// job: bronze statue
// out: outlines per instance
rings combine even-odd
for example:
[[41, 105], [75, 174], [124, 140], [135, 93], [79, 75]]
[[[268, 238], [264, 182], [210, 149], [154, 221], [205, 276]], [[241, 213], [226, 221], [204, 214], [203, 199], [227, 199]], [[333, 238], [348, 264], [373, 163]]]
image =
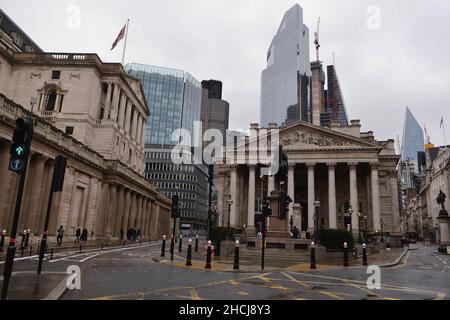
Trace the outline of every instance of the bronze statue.
[[445, 207], [444, 204], [445, 206], [446, 197], [445, 193], [441, 192], [443, 191], [441, 189], [438, 195], [436, 200], [438, 204], [442, 206], [442, 210], [445, 211]]

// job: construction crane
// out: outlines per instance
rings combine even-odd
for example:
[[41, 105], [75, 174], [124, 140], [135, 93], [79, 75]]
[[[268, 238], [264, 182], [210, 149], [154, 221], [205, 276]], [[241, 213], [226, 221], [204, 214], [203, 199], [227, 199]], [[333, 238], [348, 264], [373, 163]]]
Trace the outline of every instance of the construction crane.
[[424, 130], [426, 138], [425, 145], [425, 149], [430, 149], [435, 147], [434, 144], [431, 143], [431, 140], [429, 135], [427, 131], [426, 125], [424, 122]]
[[318, 18], [317, 31], [314, 33], [315, 39], [314, 43], [316, 47], [316, 57], [317, 61], [321, 61], [319, 59], [319, 50], [320, 46], [319, 41], [319, 35], [320, 21], [320, 17]]

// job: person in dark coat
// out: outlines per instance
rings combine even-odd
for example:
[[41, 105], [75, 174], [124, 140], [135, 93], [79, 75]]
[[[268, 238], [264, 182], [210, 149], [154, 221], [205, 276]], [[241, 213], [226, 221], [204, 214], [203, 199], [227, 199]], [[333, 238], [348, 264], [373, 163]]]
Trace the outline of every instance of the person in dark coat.
[[76, 231], [76, 235], [75, 233], [76, 238], [74, 244], [79, 244], [80, 240], [81, 233], [81, 229], [78, 227]]
[[84, 242], [84, 245], [88, 239], [88, 230], [85, 228], [84, 228], [81, 234], [80, 240]]
[[120, 233], [120, 238], [122, 241], [124, 236], [124, 232], [123, 228], [121, 228]]

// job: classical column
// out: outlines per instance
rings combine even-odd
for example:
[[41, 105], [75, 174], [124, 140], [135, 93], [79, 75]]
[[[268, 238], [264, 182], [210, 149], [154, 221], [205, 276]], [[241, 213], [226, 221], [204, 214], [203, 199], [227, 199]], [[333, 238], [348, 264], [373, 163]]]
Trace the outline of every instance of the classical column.
[[[118, 200], [117, 207], [116, 217], [115, 219], [114, 236], [120, 236], [120, 231], [122, 228], [122, 222], [124, 214], [125, 196], [125, 191], [123, 187], [121, 187], [117, 195]], [[124, 231], [125, 233], [125, 228]]]
[[132, 121], [131, 132], [131, 139], [132, 141], [136, 141], [137, 123], [137, 121], [139, 113], [136, 107], [135, 106], [133, 113]]
[[136, 141], [137, 145], [140, 145], [141, 143], [141, 139], [142, 121], [142, 117], [139, 113], [137, 123], [137, 128]]
[[117, 83], [114, 87], [113, 98], [111, 106], [111, 112], [110, 119], [114, 121], [116, 121], [117, 114], [119, 102], [119, 98], [120, 92], [121, 90]]
[[43, 92], [40, 94], [40, 98], [38, 107], [38, 111], [43, 111], [45, 102], [45, 98], [46, 96], [45, 92]]
[[359, 226], [358, 212], [360, 210], [358, 201], [357, 184], [357, 163], [349, 163], [348, 166], [349, 166], [350, 184], [350, 202], [353, 212], [351, 219], [352, 219], [351, 224], [352, 222], [352, 230], [354, 234], [358, 234]]
[[126, 189], [125, 188], [124, 194], [125, 192], [124, 199], [124, 205], [122, 222], [122, 229], [123, 229], [125, 234], [130, 227], [128, 223], [128, 221], [130, 213], [130, 206], [131, 194], [130, 190]]
[[110, 185], [110, 192], [108, 209], [107, 216], [107, 226], [106, 235], [110, 237], [113, 233], [114, 229], [114, 225], [116, 217], [117, 205], [117, 185], [112, 184], [114, 185]]
[[142, 226], [143, 208], [143, 203], [144, 199], [142, 195], [139, 195], [138, 201], [137, 203], [138, 207], [136, 223], [137, 226], [136, 227], [138, 230], [139, 228], [142, 234]]
[[381, 231], [380, 216], [380, 204], [379, 185], [378, 164], [371, 164], [371, 182], [372, 198], [373, 218], [373, 222], [374, 230], [377, 231]]
[[294, 182], [295, 176], [295, 164], [289, 164], [288, 177], [288, 186], [287, 184], [288, 190], [288, 195], [291, 199], [292, 201], [289, 205], [289, 215], [288, 220], [294, 214], [293, 209], [293, 207], [295, 199], [295, 180]]
[[124, 128], [125, 110], [127, 104], [127, 100], [128, 100], [127, 96], [123, 91], [121, 101], [119, 113], [118, 125], [120, 128]]
[[247, 231], [251, 232], [255, 227], [255, 166], [253, 165], [249, 165], [249, 176], [248, 197], [248, 204], [247, 223], [247, 227], [250, 229]]
[[125, 133], [129, 133], [130, 131], [131, 116], [132, 106], [131, 100], [128, 100], [126, 103], [124, 128]]
[[[233, 166], [231, 169], [230, 186], [230, 191], [231, 199], [233, 202], [230, 208], [230, 213], [226, 212], [230, 218], [230, 219], [229, 223], [231, 227], [235, 226], [237, 218], [237, 192], [238, 188], [237, 181], [237, 167]], [[227, 220], [227, 226], [228, 224], [228, 218]]]
[[328, 181], [329, 186], [328, 190], [329, 208], [329, 228], [332, 229], [337, 229], [336, 202], [336, 195], [335, 174], [335, 169], [336, 163], [327, 163], [328, 169]]
[[273, 176], [268, 176], [268, 194], [266, 195], [270, 196], [271, 192], [274, 191], [275, 191], [275, 176], [271, 175]]
[[44, 192], [43, 177], [44, 179], [44, 169], [46, 158], [41, 155], [36, 155], [34, 158], [35, 164], [33, 172], [29, 172], [28, 174], [33, 173], [32, 185], [30, 191], [31, 191], [29, 195], [30, 199], [28, 207], [26, 213], [26, 218], [24, 222], [24, 227], [29, 230], [30, 227], [32, 233], [37, 233], [35, 222], [39, 219], [39, 215], [41, 208], [42, 203], [42, 199]]
[[140, 144], [143, 148], [145, 145], [145, 135], [146, 127], [146, 123], [145, 119], [143, 119], [141, 133], [141, 140]]
[[307, 229], [310, 233], [314, 231], [314, 221], [315, 209], [314, 205], [315, 197], [315, 186], [314, 175], [315, 163], [307, 163], [308, 179], [308, 229]]
[[130, 213], [129, 217], [128, 226], [130, 228], [132, 227], [136, 227], [136, 220], [135, 222], [136, 216], [136, 195], [133, 191], [131, 197]]
[[103, 117], [103, 119], [108, 119], [108, 116], [111, 104], [112, 87], [112, 83], [107, 82], [108, 87], [106, 96], [105, 107]]
[[394, 167], [390, 173], [390, 186], [392, 209], [391, 214], [392, 212], [392, 233], [400, 234], [400, 218], [399, 209], [398, 188], [397, 172]]

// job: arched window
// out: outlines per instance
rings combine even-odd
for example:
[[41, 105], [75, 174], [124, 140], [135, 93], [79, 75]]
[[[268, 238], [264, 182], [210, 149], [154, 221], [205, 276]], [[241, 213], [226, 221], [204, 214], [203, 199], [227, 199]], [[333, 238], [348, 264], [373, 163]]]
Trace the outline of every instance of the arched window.
[[52, 89], [48, 91], [47, 96], [45, 108], [45, 111], [54, 111], [55, 107], [57, 94], [55, 89]]

